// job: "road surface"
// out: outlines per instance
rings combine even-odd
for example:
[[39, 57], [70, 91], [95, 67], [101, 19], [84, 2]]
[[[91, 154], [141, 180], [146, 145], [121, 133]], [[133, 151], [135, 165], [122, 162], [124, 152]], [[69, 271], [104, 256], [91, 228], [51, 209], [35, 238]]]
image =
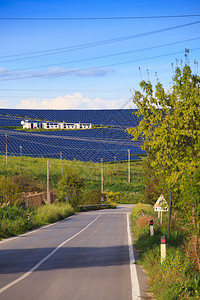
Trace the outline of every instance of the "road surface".
[[115, 210], [108, 210], [80, 213], [64, 220], [14, 238], [4, 240], [0, 242], [0, 299], [19, 300], [50, 300], [66, 299], [71, 300], [128, 300], [141, 299], [141, 293], [136, 266], [133, 262], [134, 258], [132, 257], [130, 237], [130, 233], [128, 229], [128, 212], [130, 212], [132, 206], [128, 205], [121, 205]]

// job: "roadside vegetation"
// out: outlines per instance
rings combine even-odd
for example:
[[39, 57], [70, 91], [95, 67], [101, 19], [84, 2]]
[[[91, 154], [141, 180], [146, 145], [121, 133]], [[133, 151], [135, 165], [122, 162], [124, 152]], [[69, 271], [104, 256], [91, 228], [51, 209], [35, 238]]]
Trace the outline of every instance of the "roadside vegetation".
[[[153, 205], [162, 193], [169, 204], [168, 198], [172, 198], [172, 205], [168, 208], [172, 208], [172, 220], [170, 237], [167, 241], [167, 258], [161, 267], [160, 262], [160, 252], [159, 247], [161, 235], [166, 235], [167, 221], [165, 216], [162, 227], [158, 222], [151, 206], [144, 208], [145, 215], [141, 216], [140, 207], [133, 211], [132, 216], [134, 234], [136, 238], [135, 245], [140, 250], [141, 260], [150, 277], [150, 286], [157, 299], [198, 299], [200, 295], [200, 193], [200, 88], [200, 77], [196, 74], [192, 74], [191, 68], [187, 64], [182, 68], [177, 67], [173, 76], [171, 89], [167, 92], [157, 78], [157, 83], [154, 88], [150, 81], [141, 81], [140, 86], [141, 90], [134, 93], [133, 101], [139, 109], [137, 115], [142, 118], [138, 126], [127, 131], [134, 136], [135, 141], [140, 137], [143, 141], [143, 148], [147, 153], [147, 158], [144, 164], [144, 176], [145, 188], [143, 192], [144, 202]], [[149, 222], [150, 218], [154, 219], [156, 233], [154, 237], [149, 237]], [[186, 58], [189, 53], [186, 51]]]
[[[163, 220], [161, 225], [158, 217], [158, 213], [153, 211], [153, 206], [142, 204], [134, 207], [131, 214], [132, 228], [134, 239], [134, 244], [140, 255], [140, 263], [147, 273], [149, 280], [149, 291], [153, 293], [156, 299], [165, 300], [190, 299], [200, 299], [200, 278], [198, 270], [194, 266], [192, 258], [188, 252], [188, 244], [189, 238], [187, 230], [183, 225], [181, 215], [174, 214], [172, 218], [170, 237], [167, 241], [166, 250], [166, 260], [161, 264], [161, 254], [160, 247], [161, 236], [167, 235], [168, 221], [168, 212], [163, 213]], [[154, 226], [154, 236], [150, 236], [150, 220], [153, 220]]]
[[[116, 208], [118, 202], [134, 202], [138, 201], [139, 191], [143, 190], [142, 180], [139, 178], [142, 171], [141, 162], [133, 162], [131, 166], [134, 177], [134, 182], [127, 184], [127, 163], [104, 164], [104, 193], [101, 193], [101, 165], [99, 164], [76, 161], [62, 161], [55, 159], [49, 159], [50, 163], [49, 178], [49, 188], [54, 194], [57, 204], [43, 205], [39, 207], [25, 208], [21, 193], [38, 193], [47, 191], [47, 158], [7, 157], [7, 164], [5, 156], [0, 156], [1, 167], [0, 172], [0, 238], [3, 238], [23, 233], [28, 230], [63, 219], [75, 212], [79, 211], [79, 206], [88, 205], [87, 210], [92, 209], [96, 209], [109, 208], [101, 205], [108, 204], [110, 208]], [[122, 188], [124, 192], [119, 192]], [[136, 186], [136, 192], [133, 191]], [[138, 176], [134, 175], [138, 172]]]
[[57, 204], [44, 205], [37, 207], [26, 209], [13, 205], [6, 205], [0, 208], [0, 239], [9, 237], [21, 234], [29, 230], [61, 220], [71, 215], [75, 212], [71, 206], [64, 203], [55, 203]]

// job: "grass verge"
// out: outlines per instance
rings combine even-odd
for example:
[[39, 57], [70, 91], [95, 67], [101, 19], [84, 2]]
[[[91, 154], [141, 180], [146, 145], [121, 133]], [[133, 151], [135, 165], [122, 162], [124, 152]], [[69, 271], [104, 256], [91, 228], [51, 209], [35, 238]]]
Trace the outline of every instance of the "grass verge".
[[[160, 241], [161, 235], [166, 235], [167, 216], [165, 215], [163, 220], [163, 224], [160, 224], [156, 214], [153, 210], [153, 206], [138, 205], [132, 209], [131, 217], [133, 234], [135, 239], [134, 243], [140, 254], [140, 262], [146, 271], [149, 279], [150, 290], [158, 300], [167, 300], [190, 299], [200, 299], [200, 278], [198, 273], [194, 268], [184, 252], [184, 238], [185, 240], [184, 232], [180, 231], [171, 231], [170, 238], [167, 242], [167, 255], [165, 260], [161, 266]], [[149, 233], [149, 223], [150, 219], [154, 220], [155, 235], [151, 237]]]
[[14, 206], [5, 206], [0, 208], [0, 239], [18, 235], [32, 229], [58, 221], [68, 217], [74, 213], [73, 208], [69, 205], [64, 204], [66, 203], [55, 203], [57, 204], [46, 205], [42, 205], [42, 206], [29, 209], [25, 209]]

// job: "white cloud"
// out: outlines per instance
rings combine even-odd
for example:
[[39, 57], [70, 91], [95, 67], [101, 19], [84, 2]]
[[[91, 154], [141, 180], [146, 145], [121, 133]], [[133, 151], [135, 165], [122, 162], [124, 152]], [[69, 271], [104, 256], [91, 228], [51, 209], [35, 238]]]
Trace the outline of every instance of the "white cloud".
[[106, 100], [99, 97], [97, 98], [92, 99], [87, 97], [82, 96], [82, 94], [78, 92], [73, 95], [69, 95], [57, 97], [53, 99], [46, 99], [30, 98], [22, 100], [21, 100], [20, 104], [15, 108], [32, 109], [118, 109], [122, 107], [126, 101], [127, 99], [123, 98], [114, 100], [110, 99]]
[[0, 107], [3, 108], [13, 108], [12, 105], [12, 103], [7, 100], [0, 99]]
[[23, 78], [23, 79], [28, 78], [52, 78], [65, 76], [92, 77], [101, 76], [105, 76], [111, 74], [115, 72], [115, 70], [111, 68], [98, 68], [78, 69], [70, 69], [55, 67], [57, 68], [49, 68], [46, 70], [41, 71], [25, 70], [21, 70], [17, 71], [13, 70], [8, 70], [1, 66], [0, 71], [0, 79], [1, 81], [6, 80], [18, 79]]

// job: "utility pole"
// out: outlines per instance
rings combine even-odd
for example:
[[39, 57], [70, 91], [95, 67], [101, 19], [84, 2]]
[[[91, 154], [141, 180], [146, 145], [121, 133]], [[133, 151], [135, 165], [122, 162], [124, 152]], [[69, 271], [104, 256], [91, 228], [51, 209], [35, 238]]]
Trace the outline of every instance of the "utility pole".
[[170, 196], [169, 211], [168, 226], [168, 230], [167, 237], [169, 240], [170, 233], [170, 229], [171, 215], [172, 201], [172, 193], [170, 190]]
[[62, 151], [60, 151], [60, 157], [61, 171], [61, 175], [63, 175], [63, 169], [62, 156]]
[[7, 132], [6, 134], [6, 167], [7, 165]]
[[128, 183], [130, 183], [130, 149], [128, 149]]
[[50, 199], [49, 184], [49, 160], [47, 160], [47, 202], [48, 206], [50, 203]]
[[103, 194], [103, 158], [101, 158], [101, 191]]

